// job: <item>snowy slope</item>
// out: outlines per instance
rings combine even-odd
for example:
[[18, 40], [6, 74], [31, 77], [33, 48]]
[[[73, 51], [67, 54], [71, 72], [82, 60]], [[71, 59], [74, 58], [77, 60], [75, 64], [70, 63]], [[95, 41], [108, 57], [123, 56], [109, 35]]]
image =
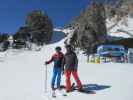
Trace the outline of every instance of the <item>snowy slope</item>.
[[118, 18], [115, 18], [115, 17], [109, 20], [107, 18], [107, 22], [108, 34], [109, 36], [118, 37], [129, 38], [133, 38], [133, 25], [132, 21], [133, 23], [133, 18], [132, 18], [128, 16], [126, 17], [125, 15], [125, 17], [121, 19], [121, 20], [117, 22], [116, 19]]
[[[60, 41], [60, 42], [45, 46], [44, 47], [41, 51], [37, 52], [33, 51], [24, 51], [18, 52], [8, 51], [8, 52], [4, 58], [4, 62], [0, 62], [0, 100], [48, 100], [52, 99], [50, 96], [51, 91], [50, 86], [50, 82], [52, 75], [52, 68], [53, 64], [49, 65], [48, 66], [48, 87], [47, 91], [49, 96], [44, 95], [44, 87], [45, 69], [44, 62], [45, 60], [50, 58], [50, 57], [54, 51], [54, 47], [58, 45], [64, 47], [63, 43], [64, 39]], [[69, 93], [67, 97], [58, 96], [57, 99], [53, 99], [55, 100], [80, 100], [82, 99], [87, 100], [85, 99], [93, 100], [133, 100], [132, 92], [133, 86], [133, 79], [130, 77], [133, 76], [133, 68], [131, 64], [92, 64], [86, 63], [86, 57], [80, 53], [78, 56], [79, 60], [79, 73], [82, 83], [88, 85], [90, 89], [96, 91], [96, 94], [86, 94], [75, 92]], [[62, 84], [64, 84], [65, 80], [65, 79], [64, 75], [62, 79]], [[65, 52], [64, 48], [63, 47], [63, 52]]]

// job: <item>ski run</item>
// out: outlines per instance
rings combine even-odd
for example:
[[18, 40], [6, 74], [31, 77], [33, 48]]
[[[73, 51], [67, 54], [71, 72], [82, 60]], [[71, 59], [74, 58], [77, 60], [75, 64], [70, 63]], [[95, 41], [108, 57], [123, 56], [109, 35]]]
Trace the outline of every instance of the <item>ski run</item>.
[[[52, 98], [51, 96], [52, 92], [50, 87], [51, 87], [52, 68], [53, 64], [47, 65], [47, 93], [45, 93], [45, 70], [46, 66], [44, 64], [45, 61], [50, 58], [53, 53], [56, 46], [60, 46], [63, 48], [63, 52], [65, 52], [64, 45], [64, 39], [59, 42], [52, 44], [44, 46], [42, 50], [37, 52], [35, 51], [29, 51], [21, 50], [17, 51], [9, 50], [6, 52], [0, 54], [1, 55], [0, 60], [0, 100], [84, 100], [116, 100], [133, 100], [132, 90], [133, 88], [133, 65], [131, 64], [108, 63], [106, 64], [97, 64], [87, 63], [86, 60], [86, 56], [83, 55], [80, 51], [78, 55], [79, 63], [79, 71], [78, 69], [80, 80], [82, 81], [83, 85], [88, 87], [88, 89], [96, 92], [96, 94], [89, 94], [81, 93], [76, 91], [68, 93], [66, 97], [59, 95], [61, 93], [57, 92], [57, 96], [56, 98]], [[65, 86], [65, 76], [62, 76], [62, 80], [61, 84]]]

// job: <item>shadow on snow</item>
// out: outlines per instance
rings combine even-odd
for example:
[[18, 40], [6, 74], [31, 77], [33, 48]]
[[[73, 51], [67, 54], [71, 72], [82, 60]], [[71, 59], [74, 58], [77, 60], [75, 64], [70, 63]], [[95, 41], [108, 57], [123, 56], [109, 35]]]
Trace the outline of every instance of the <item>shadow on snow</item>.
[[[108, 85], [104, 85], [92, 84], [83, 84], [82, 86], [82, 90], [77, 92], [80, 92], [86, 94], [96, 94], [96, 91], [107, 89], [112, 87]], [[77, 86], [73, 86], [72, 88], [72, 92], [76, 91], [78, 90]], [[64, 89], [65, 89], [65, 86], [62, 85], [61, 88]]]

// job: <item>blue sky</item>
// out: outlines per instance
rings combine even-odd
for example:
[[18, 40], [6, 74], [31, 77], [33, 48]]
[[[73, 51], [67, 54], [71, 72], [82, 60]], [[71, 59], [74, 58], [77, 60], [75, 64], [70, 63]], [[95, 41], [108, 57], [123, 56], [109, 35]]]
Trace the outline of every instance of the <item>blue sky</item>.
[[39, 9], [45, 11], [52, 20], [55, 27], [63, 26], [66, 23], [70, 22], [75, 16], [79, 15], [81, 10], [85, 8], [86, 8], [90, 1], [91, 0], [0, 0], [0, 32], [15, 33], [19, 28], [19, 27], [24, 25], [26, 16], [28, 13], [34, 10], [38, 10]]

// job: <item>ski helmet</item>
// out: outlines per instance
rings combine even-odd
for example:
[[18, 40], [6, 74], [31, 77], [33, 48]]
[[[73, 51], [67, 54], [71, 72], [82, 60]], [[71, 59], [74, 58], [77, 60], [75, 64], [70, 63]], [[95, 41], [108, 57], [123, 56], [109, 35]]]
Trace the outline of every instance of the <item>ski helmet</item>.
[[59, 46], [58, 46], [54, 49], [57, 51], [61, 51], [61, 47]]

